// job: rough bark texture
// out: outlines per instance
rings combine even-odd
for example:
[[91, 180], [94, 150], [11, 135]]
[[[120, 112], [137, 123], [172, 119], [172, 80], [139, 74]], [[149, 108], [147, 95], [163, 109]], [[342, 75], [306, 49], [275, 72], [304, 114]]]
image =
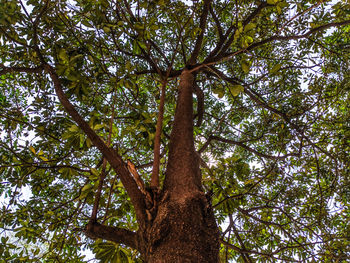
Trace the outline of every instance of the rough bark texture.
[[174, 122], [170, 139], [169, 152], [169, 158], [163, 190], [170, 193], [172, 197], [181, 197], [188, 192], [197, 191], [201, 191], [201, 177], [199, 167], [199, 161], [195, 152], [193, 134], [193, 95], [194, 76], [186, 70], [181, 74], [180, 81], [179, 92]]
[[198, 156], [195, 152], [193, 134], [193, 104], [192, 97], [194, 81], [193, 74], [185, 70], [181, 75], [175, 118], [169, 146], [169, 160], [161, 198], [157, 206], [157, 212], [154, 217], [149, 223], [145, 230], [140, 229], [139, 233], [142, 253], [146, 262], [154, 263], [157, 262], [209, 262], [213, 263], [218, 262], [219, 246], [219, 235], [217, 226], [209, 203], [202, 190]]
[[209, 262], [213, 263], [218, 262], [219, 243], [217, 226], [210, 208], [207, 204], [207, 201], [203, 193], [199, 192], [187, 193], [183, 198], [171, 199], [165, 199], [159, 206], [157, 215], [149, 231], [149, 238], [148, 248], [144, 256], [146, 261], [150, 263], [161, 262]]

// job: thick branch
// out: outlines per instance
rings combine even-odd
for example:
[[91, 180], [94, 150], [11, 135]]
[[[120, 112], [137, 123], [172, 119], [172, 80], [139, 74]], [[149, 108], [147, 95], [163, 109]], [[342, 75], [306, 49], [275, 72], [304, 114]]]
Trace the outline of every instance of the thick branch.
[[155, 137], [154, 144], [154, 157], [152, 173], [151, 180], [151, 188], [155, 189], [159, 187], [159, 177], [160, 155], [160, 145], [162, 132], [163, 120], [164, 113], [165, 95], [165, 89], [167, 82], [168, 81], [164, 80], [161, 87], [161, 92], [159, 108]]
[[0, 76], [3, 75], [14, 72], [25, 73], [38, 73], [42, 71], [43, 71], [44, 67], [45, 66], [41, 66], [43, 65], [34, 68], [24, 67], [6, 67], [5, 65], [1, 64], [0, 63], [0, 68], [2, 68], [2, 70], [0, 72]]
[[103, 225], [93, 221], [92, 221], [86, 226], [85, 233], [89, 238], [95, 239], [99, 238], [110, 241], [120, 244], [123, 244], [131, 248], [139, 250], [137, 239], [137, 234], [134, 232], [125, 229]]
[[64, 92], [62, 88], [61, 83], [53, 67], [47, 64], [45, 66], [46, 70], [50, 75], [53, 82], [56, 93], [61, 103], [67, 112], [78, 125], [84, 132], [92, 142], [104, 156], [119, 176], [125, 188], [128, 193], [133, 204], [135, 208], [136, 214], [139, 222], [143, 222], [145, 217], [145, 209], [144, 198], [135, 181], [128, 171], [127, 166], [122, 159], [120, 155], [113, 150], [114, 149], [108, 147], [76, 110], [74, 106], [70, 103]]
[[205, 31], [206, 23], [209, 11], [211, 0], [204, 0], [204, 4], [203, 11], [200, 18], [200, 23], [199, 27], [201, 31], [200, 32], [197, 38], [194, 49], [188, 62], [189, 65], [196, 63], [196, 61], [200, 51], [202, 45], [204, 33]]
[[168, 82], [168, 79], [172, 69], [175, 59], [176, 55], [176, 51], [181, 41], [180, 40], [181, 35], [180, 33], [177, 43], [176, 47], [171, 59], [171, 63], [170, 61], [168, 67], [165, 77], [162, 82], [160, 100], [158, 116], [157, 120], [156, 133], [154, 143], [154, 156], [150, 187], [154, 190], [159, 188], [159, 180], [160, 158], [161, 134], [162, 136], [163, 127], [164, 107], [166, 94], [166, 86]]

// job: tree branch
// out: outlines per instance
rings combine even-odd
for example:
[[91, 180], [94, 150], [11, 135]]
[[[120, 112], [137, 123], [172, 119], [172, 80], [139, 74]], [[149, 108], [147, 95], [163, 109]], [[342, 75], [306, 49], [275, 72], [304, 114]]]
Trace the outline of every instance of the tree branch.
[[199, 54], [202, 45], [205, 29], [207, 23], [206, 23], [209, 11], [210, 3], [211, 5], [211, 0], [204, 0], [204, 4], [203, 11], [200, 18], [200, 23], [199, 27], [201, 31], [197, 38], [194, 49], [193, 50], [190, 58], [187, 64], [191, 65], [192, 64], [196, 63], [197, 58]]
[[123, 244], [131, 248], [138, 250], [139, 248], [137, 238], [137, 234], [134, 232], [125, 229], [103, 225], [93, 221], [92, 221], [90, 222], [89, 222], [84, 231], [86, 235], [90, 238], [95, 239], [99, 238], [110, 241], [120, 244]]
[[294, 20], [298, 17], [305, 14], [306, 13], [320, 5], [320, 4], [324, 2], [322, 1], [323, 0], [319, 1], [307, 9], [300, 13], [298, 13], [295, 15], [285, 23], [282, 26], [279, 30], [279, 33], [283, 31], [286, 26], [287, 26]]
[[[235, 235], [243, 250], [247, 250], [242, 239], [241, 238], [237, 229], [233, 221], [232, 215], [229, 215], [229, 217], [231, 228], [233, 231]], [[248, 253], [241, 253], [242, 257], [244, 258], [246, 262], [251, 263], [252, 263], [252, 260], [250, 258]]]
[[212, 7], [212, 5], [210, 5], [209, 8], [210, 13], [213, 18], [217, 28], [220, 42], [224, 42], [224, 39], [223, 30], [221, 26], [220, 22]]
[[221, 237], [220, 241], [224, 246], [229, 247], [229, 248], [242, 254], [242, 253], [247, 254], [254, 254], [263, 256], [268, 257], [273, 259], [277, 259], [274, 257], [273, 258], [273, 253], [265, 253], [253, 250], [250, 250], [242, 249], [226, 241], [222, 238]]
[[[102, 171], [101, 169], [100, 175], [98, 189], [95, 195], [95, 197], [92, 214], [91, 215], [91, 220], [96, 221], [98, 210], [101, 194], [103, 186], [104, 180], [107, 174], [106, 172], [106, 168], [107, 162], [106, 158], [103, 158]], [[109, 125], [109, 132], [107, 142], [107, 146], [109, 147], [111, 143], [112, 131], [113, 124], [115, 112], [115, 103], [116, 105], [115, 98], [116, 98], [115, 94], [113, 94], [112, 98], [112, 112]]]
[[[291, 121], [290, 117], [285, 113], [278, 110], [271, 106], [266, 102], [263, 99], [260, 94], [258, 94], [249, 88], [246, 84], [241, 82], [244, 86], [244, 93], [248, 95], [250, 99], [251, 99], [258, 104], [257, 105], [262, 107], [280, 116], [287, 123], [303, 138], [311, 145], [318, 149], [337, 163], [336, 159], [331, 153], [317, 145], [307, 137], [304, 133], [303, 129], [301, 129], [299, 125]], [[230, 83], [235, 84], [240, 83], [234, 78], [230, 78], [220, 71], [216, 69], [215, 70], [215, 74], [212, 74], [219, 77], [223, 80], [227, 81]], [[291, 156], [300, 156], [301, 154], [301, 146], [298, 154]], [[348, 22], [350, 25], [350, 20]]]
[[92, 142], [104, 156], [119, 176], [135, 208], [137, 218], [139, 222], [144, 222], [145, 218], [145, 205], [144, 198], [135, 181], [129, 172], [127, 166], [119, 154], [112, 149], [108, 147], [76, 110], [74, 106], [70, 103], [63, 90], [58, 76], [54, 68], [48, 64], [44, 65], [46, 71], [49, 73], [53, 82], [56, 93], [61, 103], [67, 112], [78, 125], [84, 132]]
[[215, 136], [211, 136], [209, 137], [213, 140], [216, 140], [222, 142], [239, 146], [257, 155], [257, 156], [269, 159], [278, 160], [283, 160], [287, 158], [287, 157], [294, 156], [298, 157], [301, 154], [299, 153], [289, 153], [285, 155], [281, 156], [275, 156], [262, 153], [248, 146], [241, 142]]
[[151, 182], [150, 184], [151, 188], [157, 189], [159, 186], [159, 177], [160, 155], [160, 144], [162, 131], [163, 121], [164, 112], [165, 96], [165, 88], [167, 84], [167, 80], [166, 79], [162, 81], [159, 109], [157, 121], [155, 138], [154, 143], [154, 158], [152, 171]]
[[148, 41], [160, 55], [164, 58], [165, 62], [169, 67], [171, 63], [170, 62], [164, 53], [158, 45], [151, 40], [148, 40]]
[[254, 43], [247, 47], [236, 51], [235, 52], [225, 53], [220, 52], [220, 55], [216, 56], [209, 55], [204, 61], [204, 62], [193, 66], [189, 72], [195, 72], [200, 70], [204, 68], [207, 68], [212, 65], [229, 60], [238, 54], [253, 50], [258, 47], [273, 41], [280, 41], [297, 40], [301, 39], [306, 38], [313, 34], [329, 28], [341, 26], [348, 25], [350, 24], [350, 20], [344, 20], [346, 21], [339, 22], [329, 23], [312, 29], [303, 34], [299, 35], [295, 35], [285, 36], [276, 35], [258, 42]]
[[163, 78], [162, 82], [160, 100], [158, 116], [157, 118], [156, 133], [154, 143], [154, 155], [152, 171], [150, 187], [154, 190], [159, 188], [159, 181], [160, 155], [160, 149], [161, 137], [163, 129], [164, 106], [165, 102], [166, 92], [166, 86], [168, 82], [168, 79], [172, 69], [175, 60], [176, 52], [180, 43], [181, 34], [180, 32], [178, 39], [177, 46], [176, 44], [175, 50], [171, 59], [171, 63], [170, 61], [168, 67], [164, 80]]
[[1, 64], [0, 63], [0, 68], [2, 68], [2, 70], [0, 72], [0, 76], [3, 75], [10, 73], [18, 72], [21, 73], [39, 73], [44, 70], [44, 66], [42, 65], [34, 68], [24, 67], [6, 67], [5, 65]]
[[[309, 37], [311, 35], [324, 30], [334, 27], [342, 26], [350, 24], [350, 20], [344, 20], [346, 21], [339, 22], [329, 23], [312, 29], [303, 34], [297, 35], [282, 36], [276, 35], [261, 41], [254, 43], [247, 47], [244, 51], [248, 51], [252, 50], [257, 47], [273, 41], [280, 41], [297, 40]], [[230, 53], [224, 54], [222, 57], [218, 56], [218, 57], [221, 61], [229, 58], [237, 52], [232, 52]]]
[[[261, 11], [262, 10], [266, 7], [269, 6], [266, 2], [262, 2], [244, 21], [242, 23], [243, 28], [251, 22], [254, 18], [258, 16]], [[231, 34], [231, 35], [229, 39], [227, 40], [225, 45], [221, 48], [221, 50], [218, 55], [220, 57], [221, 54], [225, 53], [228, 48], [230, 47], [234, 40], [234, 36], [237, 29]]]
[[[234, 25], [231, 25], [229, 29], [226, 31], [225, 35], [221, 38], [220, 39], [219, 43], [217, 43], [216, 47], [212, 50], [208, 56], [204, 61], [205, 64], [208, 60], [209, 61], [215, 57], [221, 55], [217, 55], [219, 51], [219, 54], [223, 54], [230, 46], [234, 40], [234, 36], [237, 29]], [[269, 6], [266, 2], [262, 2], [243, 22], [242, 25], [243, 27], [250, 23], [260, 12], [265, 7]], [[220, 21], [216, 21], [214, 16], [213, 16], [216, 23], [217, 25]], [[230, 33], [232, 35], [229, 37]], [[235, 29], [233, 32], [231, 31]], [[226, 40], [226, 45], [225, 43]]]

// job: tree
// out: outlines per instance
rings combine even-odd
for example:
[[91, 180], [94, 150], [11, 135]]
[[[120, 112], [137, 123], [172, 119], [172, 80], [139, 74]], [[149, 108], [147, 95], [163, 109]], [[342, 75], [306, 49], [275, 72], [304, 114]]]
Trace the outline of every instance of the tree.
[[[1, 176], [0, 192], [3, 197], [1, 214], [2, 244], [0, 248], [2, 262], [85, 262], [81, 250], [89, 247], [102, 262], [265, 262], [345, 262], [349, 261], [350, 142], [349, 77], [350, 5], [345, 1], [301, 1], [277, 0], [257, 1], [172, 1], [168, 0], [142, 1], [124, 0], [28, 1], [0, 0], [0, 56]], [[27, 245], [22, 247], [11, 241], [14, 236]], [[23, 199], [24, 189], [30, 189], [30, 195]]]

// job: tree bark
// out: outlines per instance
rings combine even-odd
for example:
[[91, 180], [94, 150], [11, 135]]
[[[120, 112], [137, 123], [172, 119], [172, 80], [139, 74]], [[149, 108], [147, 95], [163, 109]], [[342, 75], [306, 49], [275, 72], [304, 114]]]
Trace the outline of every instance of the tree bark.
[[149, 263], [159, 263], [164, 262], [168, 263], [183, 262], [208, 262], [212, 263], [219, 262], [219, 238], [217, 226], [210, 206], [207, 205], [207, 201], [203, 193], [188, 193], [185, 198], [175, 200], [170, 198], [159, 204], [157, 216], [148, 232], [150, 237], [143, 253], [145, 261]]
[[195, 153], [193, 134], [193, 103], [192, 99], [194, 80], [194, 75], [185, 69], [180, 77], [179, 93], [178, 97], [174, 123], [170, 139], [169, 152], [169, 159], [163, 188], [159, 202], [157, 205], [157, 212], [145, 231], [139, 232], [141, 252], [146, 262], [153, 263], [168, 262], [166, 263], [179, 262], [219, 262], [219, 233], [210, 203], [207, 199], [202, 189], [198, 155]]

